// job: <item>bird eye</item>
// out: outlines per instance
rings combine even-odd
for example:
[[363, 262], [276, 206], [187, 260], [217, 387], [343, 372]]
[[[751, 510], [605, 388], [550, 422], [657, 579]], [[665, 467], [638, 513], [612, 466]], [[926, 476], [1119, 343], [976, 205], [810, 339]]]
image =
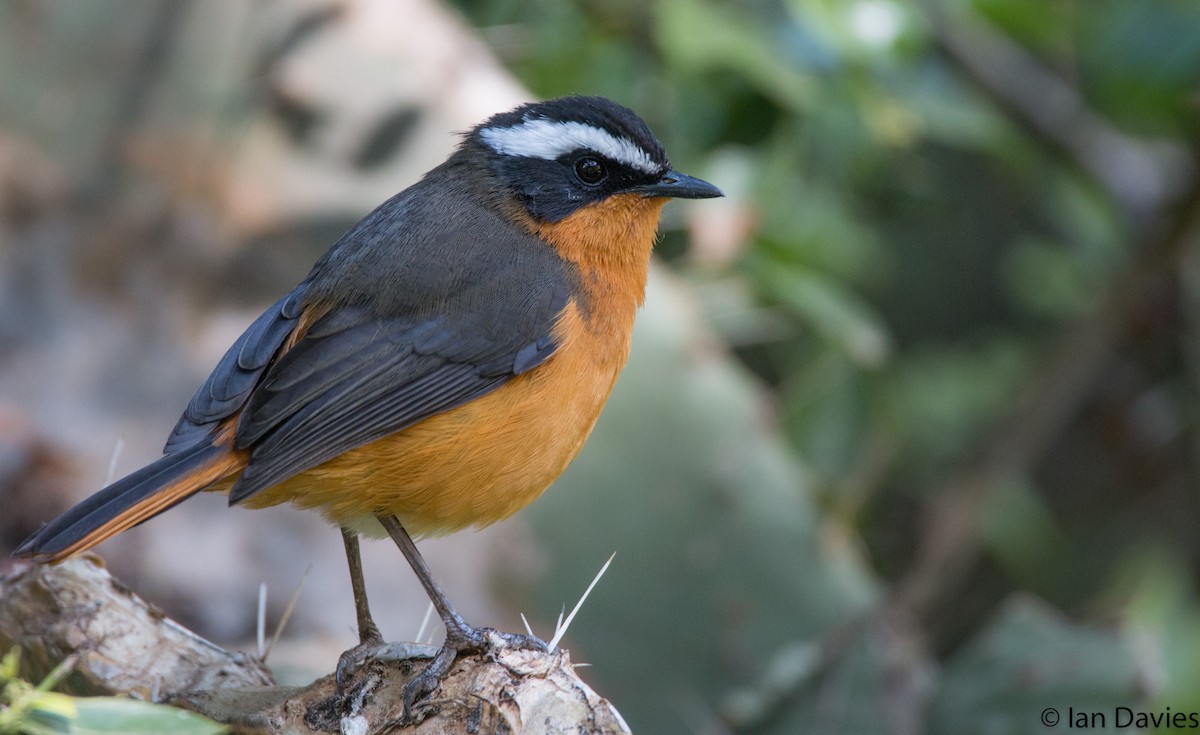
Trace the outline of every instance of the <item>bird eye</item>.
[[608, 174], [605, 165], [595, 158], [591, 157], [584, 157], [576, 161], [575, 166], [575, 172], [578, 177], [583, 183], [591, 185], [598, 184], [606, 178]]

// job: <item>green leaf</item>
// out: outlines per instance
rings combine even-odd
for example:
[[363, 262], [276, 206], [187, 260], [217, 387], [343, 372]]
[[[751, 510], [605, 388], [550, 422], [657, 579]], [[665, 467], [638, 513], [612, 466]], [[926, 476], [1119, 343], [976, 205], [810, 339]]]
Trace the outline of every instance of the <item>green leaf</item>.
[[1003, 274], [1009, 290], [1017, 302], [1031, 313], [1057, 317], [1073, 316], [1093, 306], [1098, 296], [1097, 285], [1077, 256], [1055, 243], [1033, 238], [1020, 240], [1007, 254], [1003, 266]]
[[919, 349], [910, 349], [898, 359], [887, 377], [886, 399], [892, 414], [892, 422], [903, 435], [909, 456], [935, 466], [966, 453], [982, 431], [991, 425], [1009, 406], [1013, 395], [1028, 373], [1030, 362], [1029, 349], [1019, 341], [1000, 334], [978, 344], [929, 345]]
[[1047, 558], [1063, 558], [1069, 551], [1068, 542], [1058, 527], [1052, 513], [1038, 489], [1027, 478], [1012, 477], [991, 487], [984, 500], [985, 506], [981, 515], [984, 544], [994, 559], [1013, 576], [1041, 589], [1061, 588], [1063, 580], [1059, 577], [1065, 570], [1057, 566], [1044, 563]]
[[770, 35], [754, 26], [747, 15], [733, 12], [725, 6], [700, 0], [665, 0], [657, 4], [658, 15], [656, 24], [659, 45], [672, 64], [684, 70], [727, 69], [736, 71], [763, 94], [784, 107], [796, 110], [807, 110], [817, 104], [817, 87], [814, 79], [786, 59], [786, 55], [771, 42]]
[[803, 457], [828, 480], [853, 474], [861, 442], [868, 426], [868, 397], [863, 374], [841, 356], [828, 354], [797, 372], [784, 391], [786, 427]]
[[858, 365], [870, 368], [881, 366], [890, 353], [890, 337], [884, 324], [869, 304], [839, 282], [819, 272], [792, 267], [775, 266], [765, 261], [759, 261], [753, 267], [760, 282], [770, 294], [816, 330], [825, 339], [836, 346]]
[[77, 698], [54, 692], [37, 692], [24, 702], [26, 709], [23, 716], [25, 726], [33, 725], [35, 729], [42, 729], [47, 732], [62, 733], [72, 733], [72, 723], [78, 716]]
[[75, 735], [150, 735], [154, 734], [173, 735], [218, 735], [227, 731], [227, 727], [194, 713], [173, 707], [114, 697], [87, 697], [74, 700], [78, 711], [71, 732]]
[[962, 735], [993, 733], [1044, 733], [1057, 730], [1045, 726], [1040, 719], [1045, 708], [1053, 708], [1065, 726], [1070, 707], [1074, 712], [1111, 711], [1117, 706], [1134, 706], [1142, 699], [1143, 681], [1130, 643], [1115, 632], [1096, 626], [1074, 625], [1043, 602], [1020, 595], [1010, 600], [995, 621], [946, 663], [941, 686], [931, 708], [929, 732]]
[[1113, 598], [1130, 600], [1126, 612], [1127, 626], [1135, 634], [1141, 657], [1154, 665], [1147, 679], [1153, 682], [1152, 692], [1159, 709], [1168, 706], [1177, 711], [1194, 711], [1200, 708], [1200, 695], [1195, 684], [1200, 678], [1200, 609], [1197, 605], [1196, 586], [1193, 569], [1183, 561], [1169, 544], [1160, 540], [1131, 551], [1118, 570], [1114, 586], [1110, 594]]

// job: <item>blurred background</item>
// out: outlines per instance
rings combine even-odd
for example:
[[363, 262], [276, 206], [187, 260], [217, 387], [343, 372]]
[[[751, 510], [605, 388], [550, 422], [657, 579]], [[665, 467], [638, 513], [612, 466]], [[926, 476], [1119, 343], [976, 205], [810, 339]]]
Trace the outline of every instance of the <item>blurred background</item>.
[[[565, 646], [638, 733], [1043, 733], [1042, 709], [1200, 711], [1200, 500], [1196, 462], [1200, 373], [1200, 6], [1190, 0], [457, 0], [291, 0], [111, 3], [11, 0], [0, 5], [0, 552], [100, 485], [151, 460], [195, 388], [252, 317], [297, 281], [346, 227], [446, 156], [460, 131], [525, 99], [577, 92], [610, 96], [643, 114], [679, 168], [722, 186], [726, 200], [670, 205], [631, 361], [582, 456], [548, 494], [506, 523], [421, 544], [467, 619], [519, 631], [522, 611], [545, 638], [613, 551], [617, 557], [573, 623]], [[260, 582], [267, 584], [271, 626], [296, 593], [298, 607], [270, 661], [285, 680], [323, 675], [357, 638], [339, 537], [318, 519], [289, 509], [228, 510], [222, 497], [199, 497], [99, 548], [119, 578], [180, 621], [224, 645], [252, 647]], [[416, 637], [427, 603], [395, 548], [367, 543], [367, 581], [386, 637]]]

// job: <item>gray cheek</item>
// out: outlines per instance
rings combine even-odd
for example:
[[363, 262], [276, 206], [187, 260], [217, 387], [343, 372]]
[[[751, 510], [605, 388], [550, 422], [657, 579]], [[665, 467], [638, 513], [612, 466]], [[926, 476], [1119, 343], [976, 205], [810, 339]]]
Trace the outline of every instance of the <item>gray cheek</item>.
[[523, 198], [531, 215], [540, 220], [550, 222], [557, 222], [563, 219], [592, 200], [587, 194], [569, 186], [565, 186], [529, 188], [523, 192]]

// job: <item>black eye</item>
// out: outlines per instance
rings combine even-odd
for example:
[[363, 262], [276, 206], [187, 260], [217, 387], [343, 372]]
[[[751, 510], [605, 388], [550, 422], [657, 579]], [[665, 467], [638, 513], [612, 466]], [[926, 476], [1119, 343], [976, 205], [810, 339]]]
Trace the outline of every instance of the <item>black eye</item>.
[[608, 174], [605, 165], [595, 158], [591, 157], [585, 157], [577, 160], [575, 164], [575, 171], [577, 176], [583, 183], [591, 185], [597, 184], [607, 178]]

